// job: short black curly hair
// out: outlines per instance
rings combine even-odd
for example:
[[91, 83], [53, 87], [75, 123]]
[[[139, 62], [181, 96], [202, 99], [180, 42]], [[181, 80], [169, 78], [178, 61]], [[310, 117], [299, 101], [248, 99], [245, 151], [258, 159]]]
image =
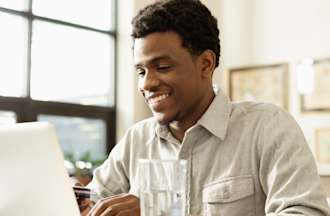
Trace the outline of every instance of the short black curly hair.
[[208, 49], [213, 51], [216, 56], [216, 67], [219, 65], [220, 49], [219, 30], [217, 26], [217, 20], [211, 13], [207, 7], [198, 0], [161, 0], [145, 7], [133, 18], [132, 23], [133, 28], [132, 35], [133, 40], [138, 38], [142, 38], [152, 33], [159, 32], [165, 32], [172, 31], [177, 33], [182, 39], [183, 43], [183, 47], [187, 48], [190, 53], [194, 55], [198, 55]]

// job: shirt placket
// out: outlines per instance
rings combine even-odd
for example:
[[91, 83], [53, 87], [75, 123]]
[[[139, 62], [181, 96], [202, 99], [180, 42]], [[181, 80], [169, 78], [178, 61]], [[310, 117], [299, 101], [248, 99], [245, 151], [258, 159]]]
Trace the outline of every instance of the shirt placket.
[[[186, 215], [189, 215], [191, 211], [191, 193], [190, 195], [191, 190], [192, 170], [192, 159], [193, 161], [192, 155], [193, 147], [193, 143], [196, 142], [196, 134], [191, 131], [188, 131], [190, 132], [186, 134], [184, 139], [182, 143], [182, 146], [179, 152], [178, 158], [181, 159], [187, 160], [187, 167], [186, 186], [186, 211], [185, 209]], [[195, 131], [198, 128], [194, 128]]]

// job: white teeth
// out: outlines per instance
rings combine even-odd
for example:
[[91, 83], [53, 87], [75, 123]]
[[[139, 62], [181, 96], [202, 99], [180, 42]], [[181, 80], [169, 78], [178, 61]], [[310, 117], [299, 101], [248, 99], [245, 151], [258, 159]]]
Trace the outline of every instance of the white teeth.
[[150, 103], [153, 104], [158, 102], [168, 97], [170, 95], [166, 94], [164, 94], [159, 96], [158, 96], [150, 99]]

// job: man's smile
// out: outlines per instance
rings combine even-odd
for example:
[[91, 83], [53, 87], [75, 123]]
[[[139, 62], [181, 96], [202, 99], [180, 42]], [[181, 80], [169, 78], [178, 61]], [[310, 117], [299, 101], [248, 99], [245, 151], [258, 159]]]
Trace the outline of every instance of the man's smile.
[[145, 95], [148, 103], [150, 107], [151, 108], [156, 111], [156, 110], [160, 110], [162, 105], [170, 95], [169, 93], [157, 93], [153, 94], [147, 94]]
[[158, 103], [159, 103], [165, 99], [170, 95], [168, 94], [163, 94], [155, 97], [151, 97], [153, 98], [148, 99], [148, 101], [150, 105], [154, 105]]

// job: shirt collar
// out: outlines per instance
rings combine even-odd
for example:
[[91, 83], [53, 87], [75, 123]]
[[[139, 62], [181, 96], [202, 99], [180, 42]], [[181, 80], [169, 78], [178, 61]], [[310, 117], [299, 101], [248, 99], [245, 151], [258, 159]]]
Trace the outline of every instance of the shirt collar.
[[[230, 116], [232, 110], [232, 106], [228, 97], [220, 90], [218, 89], [214, 91], [216, 95], [208, 108], [197, 123], [202, 126], [214, 135], [218, 137], [222, 140], [225, 138], [229, 122]], [[158, 124], [155, 131], [158, 136], [164, 139], [169, 140], [173, 142], [179, 142], [171, 134], [168, 129], [167, 125], [162, 125]]]
[[158, 123], [157, 124], [155, 131], [157, 136], [161, 138], [166, 140], [171, 143], [178, 144], [179, 146], [180, 142], [180, 141], [175, 138], [171, 133], [168, 128], [168, 125], [162, 125]]
[[209, 131], [214, 135], [218, 137], [222, 140], [225, 138], [229, 122], [232, 109], [232, 106], [228, 97], [224, 94], [222, 90], [219, 90], [207, 110], [201, 118], [197, 123], [198, 124], [202, 126]]

